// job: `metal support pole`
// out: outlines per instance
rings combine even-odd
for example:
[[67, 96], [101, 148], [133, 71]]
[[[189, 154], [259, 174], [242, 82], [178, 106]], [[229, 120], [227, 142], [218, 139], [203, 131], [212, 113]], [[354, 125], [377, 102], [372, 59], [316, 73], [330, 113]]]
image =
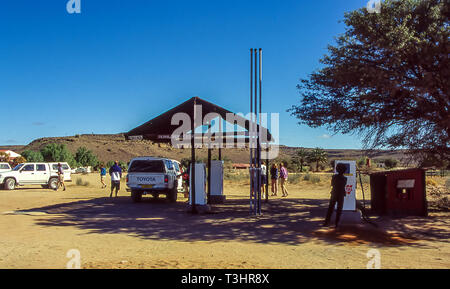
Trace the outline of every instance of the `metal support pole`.
[[195, 173], [195, 166], [196, 162], [195, 151], [195, 130], [196, 108], [196, 99], [194, 99], [193, 116], [191, 123], [191, 166], [190, 175], [191, 194], [192, 202], [191, 211], [193, 214], [197, 214], [196, 202]]
[[250, 158], [249, 163], [250, 185], [250, 212], [252, 215], [253, 207], [252, 194], [253, 190], [252, 173], [252, 166], [253, 152], [251, 146], [251, 141], [252, 137], [251, 135], [253, 116], [252, 117], [253, 109], [253, 50], [251, 47], [250, 52], [250, 112], [251, 118], [250, 116], [249, 131], [249, 142]]
[[223, 137], [224, 134], [222, 130], [222, 124], [223, 120], [220, 116], [219, 118], [219, 127], [220, 139], [220, 143], [219, 148], [218, 157], [221, 162], [222, 158], [222, 148], [224, 140]]
[[[249, 140], [250, 162], [250, 179], [251, 183], [250, 187], [250, 212], [255, 215], [261, 215], [261, 193], [262, 181], [261, 158], [261, 142], [260, 138], [262, 106], [262, 49], [258, 49], [250, 49], [250, 111]], [[259, 86], [258, 83], [258, 74], [259, 76]], [[259, 92], [259, 98], [258, 95], [258, 90]]]
[[[254, 135], [257, 131], [258, 115], [258, 108], [257, 110], [258, 104], [258, 49], [255, 48], [255, 89], [254, 112], [255, 113], [254, 118], [253, 137], [252, 136], [253, 141], [253, 145], [257, 144], [257, 136]], [[255, 212], [254, 213], [256, 216], [258, 213], [258, 203], [257, 199], [258, 193], [258, 171], [256, 170], [258, 167], [257, 159], [258, 157], [257, 153], [258, 149], [253, 147], [253, 168], [255, 169], [255, 173], [253, 176], [253, 185], [254, 189], [253, 192], [253, 204]]]
[[210, 146], [208, 149], [208, 180], [207, 178], [208, 184], [207, 201], [208, 204], [210, 204], [211, 188], [211, 154], [212, 150]]
[[269, 149], [270, 151], [269, 145], [270, 144], [266, 143], [267, 150], [266, 159], [266, 179], [267, 181], [265, 186], [266, 188], [266, 203], [270, 202], [269, 201], [269, 183], [270, 179], [269, 170], [270, 166], [269, 155]]

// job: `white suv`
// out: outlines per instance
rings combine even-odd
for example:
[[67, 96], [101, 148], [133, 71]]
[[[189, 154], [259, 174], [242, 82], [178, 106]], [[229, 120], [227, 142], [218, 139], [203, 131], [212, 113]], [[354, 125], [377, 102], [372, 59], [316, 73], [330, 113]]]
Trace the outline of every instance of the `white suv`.
[[50, 164], [46, 163], [23, 163], [16, 166], [13, 170], [6, 172], [0, 173], [0, 185], [3, 185], [4, 189], [9, 190], [14, 190], [17, 186], [28, 185], [41, 185], [45, 188], [55, 189], [57, 188], [58, 178], [57, 172], [50, 169]]
[[165, 194], [170, 202], [176, 202], [178, 191], [178, 177], [175, 166], [172, 160], [164, 158], [146, 157], [139, 157], [131, 160], [128, 170], [127, 181], [128, 191], [131, 191], [131, 197], [134, 202], [140, 202], [142, 198], [142, 195], [151, 194], [156, 198], [161, 194]]
[[2, 172], [11, 171], [12, 169], [9, 164], [10, 163], [0, 163], [0, 173]]

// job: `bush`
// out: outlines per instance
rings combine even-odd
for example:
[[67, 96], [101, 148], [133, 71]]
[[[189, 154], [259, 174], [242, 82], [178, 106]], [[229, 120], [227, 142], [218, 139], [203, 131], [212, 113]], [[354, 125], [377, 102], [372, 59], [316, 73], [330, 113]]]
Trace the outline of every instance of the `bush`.
[[320, 180], [320, 176], [314, 175], [312, 175], [308, 173], [309, 174], [306, 174], [303, 178], [304, 181], [308, 181], [314, 184], [320, 183], [321, 179]]
[[77, 165], [75, 159], [68, 149], [67, 148], [65, 144], [58, 144], [52, 143], [54, 144], [50, 144], [45, 147], [40, 151], [44, 159], [44, 161], [49, 162], [66, 162], [72, 167], [76, 167]]
[[126, 162], [122, 161], [119, 161], [119, 165], [124, 173], [125, 172], [128, 170], [128, 166]]
[[9, 154], [8, 154], [4, 152], [0, 152], [0, 162], [8, 162], [10, 161], [10, 157]]
[[301, 174], [290, 174], [289, 178], [289, 182], [293, 184], [296, 184], [301, 182]]
[[89, 150], [85, 147], [80, 147], [75, 154], [75, 160], [79, 166], [87, 167], [89, 166], [93, 167], [93, 168], [97, 166], [98, 162], [97, 156], [93, 154], [93, 152]]
[[91, 184], [87, 181], [83, 181], [81, 178], [77, 178], [76, 181], [76, 185], [79, 186], [88, 186]]
[[27, 160], [22, 156], [15, 158], [12, 165], [14, 167], [18, 165], [18, 164], [25, 163]]
[[367, 157], [364, 157], [360, 158], [357, 162], [357, 166], [358, 168], [362, 168], [366, 166], [367, 160], [368, 158]]
[[386, 168], [388, 169], [392, 169], [396, 167], [397, 167], [398, 163], [399, 162], [395, 159], [391, 159], [393, 158], [389, 159], [386, 159], [384, 162]]
[[22, 156], [26, 159], [27, 162], [44, 162], [44, 158], [41, 152], [37, 151], [25, 150], [26, 151], [22, 152]]

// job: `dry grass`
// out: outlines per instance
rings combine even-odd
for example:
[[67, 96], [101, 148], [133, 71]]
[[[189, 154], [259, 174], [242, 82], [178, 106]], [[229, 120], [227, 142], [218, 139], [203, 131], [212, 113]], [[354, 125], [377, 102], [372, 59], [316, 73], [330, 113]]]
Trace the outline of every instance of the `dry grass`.
[[[413, 217], [402, 219], [384, 218], [378, 221], [379, 229], [366, 224], [346, 226], [339, 230], [321, 227], [329, 196], [330, 175], [320, 174], [320, 183], [316, 184], [291, 175], [288, 186], [289, 198], [271, 197], [269, 204], [263, 204], [263, 216], [251, 217], [248, 212], [249, 181], [245, 174], [239, 175], [238, 180], [225, 180], [226, 204], [214, 206], [214, 214], [202, 215], [191, 215], [186, 213], [186, 200], [180, 193], [178, 202], [174, 204], [146, 197], [142, 204], [134, 204], [125, 190], [124, 179], [117, 199], [109, 199], [109, 188], [101, 189], [99, 174], [73, 175], [74, 180], [79, 178], [90, 186], [78, 186], [76, 182], [68, 183], [66, 191], [45, 190], [38, 186], [21, 188], [16, 191], [0, 191], [0, 213], [11, 212], [0, 217], [0, 268], [65, 268], [67, 261], [66, 253], [70, 249], [80, 249], [83, 268], [325, 268], [365, 268], [367, 263], [366, 252], [374, 247], [381, 251], [382, 268], [450, 268], [450, 230], [447, 223], [450, 212], [432, 212], [428, 218]], [[30, 212], [35, 214], [14, 214], [15, 211]], [[445, 184], [445, 179], [437, 182]], [[357, 196], [361, 199], [359, 190]]]

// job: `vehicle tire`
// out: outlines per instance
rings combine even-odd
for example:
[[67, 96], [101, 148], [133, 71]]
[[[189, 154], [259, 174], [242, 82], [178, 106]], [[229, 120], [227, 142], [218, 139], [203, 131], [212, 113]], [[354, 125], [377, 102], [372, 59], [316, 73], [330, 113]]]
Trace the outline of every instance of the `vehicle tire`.
[[56, 190], [58, 187], [58, 179], [56, 178], [51, 178], [49, 181], [47, 188], [54, 190]]
[[178, 192], [177, 187], [175, 182], [173, 189], [172, 187], [172, 189], [168, 191], [167, 195], [167, 199], [168, 199], [170, 203], [175, 203], [177, 200], [177, 196]]
[[4, 186], [5, 190], [14, 190], [16, 186], [16, 182], [15, 179], [11, 178], [9, 178], [5, 180]]
[[136, 203], [140, 203], [142, 200], [142, 192], [137, 190], [132, 190], [131, 193], [131, 197], [133, 202]]

